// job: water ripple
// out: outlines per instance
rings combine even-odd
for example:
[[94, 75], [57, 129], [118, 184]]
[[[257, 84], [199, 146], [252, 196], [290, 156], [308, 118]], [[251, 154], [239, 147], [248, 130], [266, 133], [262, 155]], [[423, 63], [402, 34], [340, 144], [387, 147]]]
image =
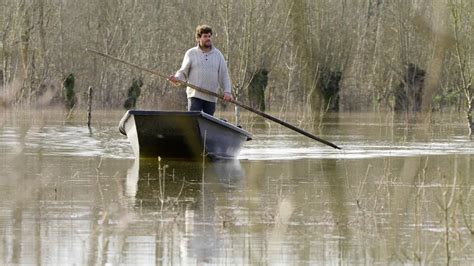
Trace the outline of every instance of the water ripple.
[[94, 130], [90, 131], [87, 127], [72, 126], [50, 127], [31, 127], [26, 130], [12, 127], [5, 127], [0, 130], [0, 148], [4, 153], [13, 155], [22, 153], [28, 155], [37, 154], [57, 156], [77, 156], [94, 157], [125, 158], [133, 158], [133, 153], [127, 139], [116, 132], [116, 128], [110, 128]]
[[[251, 160], [287, 160], [311, 158], [320, 159], [360, 159], [382, 157], [397, 157], [435, 155], [466, 154], [474, 154], [474, 143], [465, 136], [453, 136], [428, 140], [405, 140], [407, 141], [376, 139], [369, 140], [365, 135], [335, 135], [322, 137], [342, 147], [342, 150], [337, 150], [295, 134], [263, 134], [254, 134], [254, 139], [244, 145], [239, 158]], [[134, 158], [130, 144], [126, 137], [120, 135], [114, 126], [99, 128], [90, 130], [84, 126], [68, 126], [33, 126], [28, 128], [4, 127], [0, 129], [0, 150], [5, 154], [15, 155], [21, 153], [30, 155], [37, 154], [56, 156], [72, 156], [118, 158]]]
[[348, 140], [347, 136], [331, 136], [335, 139], [340, 139], [334, 142], [343, 149], [337, 150], [316, 142], [302, 140], [302, 137], [294, 135], [254, 135], [254, 140], [246, 143], [239, 157], [240, 159], [257, 160], [289, 160], [310, 158], [321, 159], [360, 159], [382, 157], [403, 157], [412, 156], [466, 154], [474, 154], [474, 142], [463, 136], [457, 136], [452, 139], [444, 139], [430, 140], [430, 142], [412, 141], [399, 142], [391, 141], [376, 140], [368, 142], [357, 138]]

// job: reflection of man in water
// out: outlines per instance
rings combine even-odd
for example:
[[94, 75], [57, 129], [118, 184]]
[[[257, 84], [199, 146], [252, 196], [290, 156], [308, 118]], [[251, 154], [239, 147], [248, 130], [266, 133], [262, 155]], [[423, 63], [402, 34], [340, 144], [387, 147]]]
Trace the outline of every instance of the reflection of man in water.
[[[169, 79], [174, 85], [179, 85], [179, 81], [185, 81], [204, 89], [217, 93], [219, 87], [223, 89], [224, 93], [223, 100], [228, 101], [232, 99], [231, 92], [231, 84], [226, 63], [222, 54], [219, 50], [212, 45], [212, 38], [213, 32], [211, 27], [207, 25], [199, 25], [196, 30], [196, 40], [198, 45], [188, 50], [185, 54], [181, 67], [174, 76], [170, 76]], [[203, 111], [208, 114], [213, 115], [215, 111], [217, 98], [197, 91], [189, 87], [186, 90], [188, 101], [188, 111]]]
[[[222, 198], [221, 194], [226, 193], [230, 189], [240, 187], [244, 174], [240, 162], [236, 160], [206, 163], [203, 174], [202, 163], [194, 162], [162, 162], [161, 166], [168, 165], [164, 182], [159, 180], [158, 166], [155, 160], [136, 160], [127, 173], [127, 187], [126, 192], [129, 197], [135, 200], [135, 205], [140, 206], [141, 215], [150, 215], [156, 218], [156, 212], [159, 204], [157, 197], [160, 192], [160, 185], [165, 184], [164, 191], [160, 197], [166, 198], [161, 214], [165, 221], [176, 215], [178, 220], [184, 220], [184, 227], [180, 226], [173, 230], [163, 232], [163, 235], [157, 236], [161, 239], [174, 239], [179, 237], [190, 254], [186, 259], [192, 259], [188, 261], [177, 260], [184, 264], [205, 263], [213, 263], [215, 258], [219, 258], [224, 248], [222, 244], [219, 229], [222, 225], [222, 211], [215, 199]], [[172, 206], [176, 201], [178, 206]], [[161, 245], [157, 241], [154, 245]], [[161, 246], [157, 249], [166, 247]]]
[[205, 169], [205, 173], [202, 182], [207, 185], [202, 186], [201, 198], [201, 203], [194, 211], [195, 216], [194, 223], [194, 235], [189, 244], [195, 255], [200, 265], [200, 262], [209, 263], [220, 263], [219, 257], [226, 256], [222, 253], [227, 248], [223, 246], [221, 230], [227, 223], [231, 223], [235, 221], [234, 208], [223, 208], [218, 201], [219, 198], [229, 198], [221, 195], [227, 192], [233, 193], [234, 189], [241, 187], [244, 173], [239, 160], [228, 160], [206, 164]]

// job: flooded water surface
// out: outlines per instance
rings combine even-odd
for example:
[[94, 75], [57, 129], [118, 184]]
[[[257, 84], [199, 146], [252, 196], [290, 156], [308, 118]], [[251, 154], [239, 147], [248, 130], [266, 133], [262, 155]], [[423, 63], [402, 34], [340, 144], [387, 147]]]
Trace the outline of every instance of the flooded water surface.
[[474, 174], [474, 142], [466, 136], [467, 131], [461, 114], [438, 115], [422, 118], [381, 114], [331, 114], [316, 127], [303, 128], [342, 147], [341, 151], [330, 148], [275, 124], [254, 120], [243, 125], [255, 138], [245, 145], [238, 160], [211, 162], [189, 162], [152, 159], [135, 159], [128, 140], [117, 131], [117, 124], [124, 112], [97, 113], [93, 117], [93, 126], [89, 131], [85, 122], [85, 114], [77, 114], [67, 123], [61, 110], [46, 111], [5, 111], [0, 118], [0, 264], [112, 265], [125, 264], [312, 264], [453, 264], [474, 265]]

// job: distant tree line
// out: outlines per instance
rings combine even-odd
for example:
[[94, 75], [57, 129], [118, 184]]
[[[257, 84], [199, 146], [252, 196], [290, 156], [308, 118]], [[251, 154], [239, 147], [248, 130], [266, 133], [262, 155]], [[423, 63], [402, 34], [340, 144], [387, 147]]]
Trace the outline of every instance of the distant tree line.
[[143, 74], [131, 68], [85, 52], [85, 48], [92, 48], [167, 74], [172, 74], [179, 66], [185, 51], [195, 44], [194, 31], [197, 24], [207, 23], [215, 28], [214, 43], [224, 54], [229, 66], [235, 95], [239, 100], [270, 111], [296, 111], [311, 116], [323, 110], [331, 111], [376, 110], [430, 111], [451, 108], [472, 112], [474, 2], [465, 0], [363, 0], [359, 1], [337, 0], [210, 0], [196, 1], [174, 0], [94, 0], [84, 1], [62, 0], [6, 0], [0, 2], [0, 96], [3, 102], [12, 105], [45, 106], [58, 103], [64, 98], [62, 85], [69, 74], [74, 76], [78, 107], [86, 105], [85, 94], [89, 85], [95, 89], [95, 105], [103, 107], [122, 107], [129, 96], [128, 91], [134, 81], [142, 80], [140, 98], [132, 105], [162, 108], [179, 108], [185, 105], [183, 92], [172, 87], [164, 80]]

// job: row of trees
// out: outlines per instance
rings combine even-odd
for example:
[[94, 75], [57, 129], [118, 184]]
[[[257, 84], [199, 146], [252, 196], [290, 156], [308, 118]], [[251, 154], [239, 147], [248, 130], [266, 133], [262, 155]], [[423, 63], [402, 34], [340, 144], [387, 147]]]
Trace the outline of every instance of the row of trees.
[[[121, 106], [133, 79], [143, 78], [144, 84], [139, 105], [159, 105], [171, 107], [182, 102], [182, 93], [172, 89], [166, 82], [85, 52], [85, 48], [92, 48], [168, 74], [173, 73], [179, 66], [185, 51], [195, 44], [194, 31], [197, 24], [208, 23], [215, 28], [214, 42], [225, 55], [229, 66], [235, 93], [239, 100], [247, 102], [253, 76], [263, 71], [269, 74], [264, 97], [267, 108], [274, 111], [296, 110], [310, 115], [331, 106], [337, 110], [392, 109], [396, 106], [397, 91], [405, 91], [407, 111], [419, 104], [422, 110], [452, 106], [472, 112], [473, 89], [472, 84], [474, 52], [472, 48], [474, 25], [474, 2], [465, 0], [401, 0], [397, 1], [379, 0], [350, 1], [346, 0], [241, 0], [206, 0], [195, 2], [180, 0], [97, 0], [83, 1], [61, 0], [7, 0], [0, 3], [0, 57], [2, 64], [0, 71], [1, 97], [9, 104], [46, 105], [60, 98], [63, 79], [73, 72], [80, 105], [85, 105], [81, 99], [89, 86], [96, 88], [96, 104], [104, 107]], [[409, 66], [422, 71], [421, 82], [410, 81]], [[410, 99], [411, 91], [421, 91], [422, 96], [419, 100]]]

